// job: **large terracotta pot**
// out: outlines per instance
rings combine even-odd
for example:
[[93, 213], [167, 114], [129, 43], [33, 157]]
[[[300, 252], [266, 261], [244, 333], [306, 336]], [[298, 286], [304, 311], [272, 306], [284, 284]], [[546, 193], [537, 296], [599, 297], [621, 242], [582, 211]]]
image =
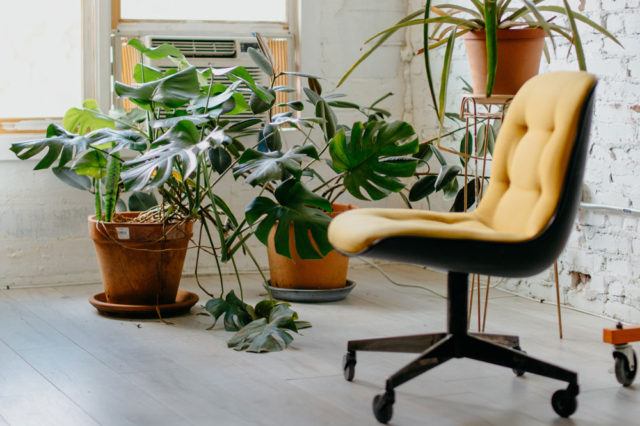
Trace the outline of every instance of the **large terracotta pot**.
[[[97, 222], [93, 215], [89, 219], [89, 234], [94, 243], [101, 272], [107, 302], [117, 304], [142, 305], [158, 305], [175, 303], [187, 249], [192, 233], [193, 221], [176, 224], [116, 223]], [[140, 213], [120, 213], [124, 216], [135, 217]]]
[[[293, 228], [290, 232], [290, 250], [292, 255], [291, 259], [276, 253], [274, 241], [275, 226], [269, 235], [268, 248], [268, 255], [271, 286], [282, 288], [311, 289], [329, 289], [342, 288], [346, 286], [349, 261], [347, 257], [334, 250], [322, 259], [314, 260], [301, 259], [297, 254], [293, 234]], [[342, 212], [357, 208], [353, 205], [333, 204], [333, 211], [329, 216], [334, 217]]]
[[[545, 32], [541, 29], [504, 29], [498, 31], [498, 62], [495, 83], [493, 91], [493, 95], [514, 95], [526, 81], [538, 74], [544, 45]], [[486, 46], [485, 31], [473, 31], [464, 35], [464, 39], [470, 68], [474, 94], [479, 95], [485, 94], [487, 75]]]

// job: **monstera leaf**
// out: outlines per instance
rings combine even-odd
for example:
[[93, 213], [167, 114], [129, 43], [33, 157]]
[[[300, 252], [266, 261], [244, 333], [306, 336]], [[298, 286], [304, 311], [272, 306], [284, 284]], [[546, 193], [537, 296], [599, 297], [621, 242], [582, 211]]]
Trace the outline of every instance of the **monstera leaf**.
[[195, 67], [190, 67], [181, 71], [153, 81], [136, 86], [131, 86], [118, 82], [115, 83], [114, 88], [116, 94], [121, 97], [128, 98], [136, 104], [144, 108], [150, 108], [152, 104], [158, 104], [163, 105], [169, 108], [177, 108], [186, 104], [191, 100], [196, 98], [200, 93], [200, 88], [197, 71]]
[[327, 255], [333, 249], [327, 238], [327, 230], [330, 220], [329, 216], [325, 212], [331, 211], [331, 206], [329, 201], [311, 192], [301, 182], [291, 177], [277, 188], [274, 195], [277, 201], [261, 196], [254, 199], [247, 207], [245, 211], [245, 216], [249, 224], [255, 224], [260, 218], [264, 217], [255, 229], [255, 234], [262, 243], [267, 245], [270, 231], [276, 225], [275, 246], [277, 253], [291, 258], [290, 246], [289, 244], [292, 229], [297, 253], [302, 259], [318, 259]]
[[267, 182], [286, 179], [289, 175], [299, 178], [302, 172], [301, 165], [304, 159], [308, 157], [318, 159], [318, 154], [315, 148], [311, 145], [292, 148], [285, 153], [278, 151], [274, 151], [265, 153], [251, 149], [244, 151], [238, 161], [239, 165], [235, 167], [233, 172], [235, 177], [241, 176], [245, 173], [251, 173], [245, 178], [246, 182], [253, 186], [258, 185], [262, 185]]
[[48, 169], [55, 161], [59, 159], [58, 167], [63, 167], [78, 153], [87, 149], [88, 141], [86, 137], [78, 135], [68, 132], [61, 127], [55, 124], [50, 124], [47, 129], [45, 138], [15, 143], [11, 145], [10, 150], [16, 154], [21, 160], [29, 159], [39, 154], [46, 149], [47, 153], [44, 156], [36, 165], [34, 170]]
[[184, 180], [190, 176], [197, 166], [197, 155], [211, 146], [207, 140], [200, 140], [200, 133], [195, 124], [187, 120], [179, 122], [154, 142], [147, 153], [135, 159], [125, 163], [125, 169], [121, 174], [126, 190], [140, 191], [160, 186], [171, 177], [176, 160], [180, 160], [183, 168], [182, 176]]
[[214, 325], [221, 316], [224, 316], [224, 326], [226, 331], [238, 331], [255, 319], [253, 315], [253, 308], [241, 300], [235, 295], [234, 291], [230, 291], [225, 298], [215, 298], [210, 300], [206, 303], [205, 308], [215, 319]]
[[300, 330], [311, 326], [308, 322], [298, 321], [298, 316], [296, 312], [292, 310], [288, 304], [269, 301], [264, 301], [256, 306], [256, 315], [263, 304], [262, 316], [245, 326], [228, 341], [228, 347], [238, 351], [244, 351], [258, 353], [280, 351], [285, 349], [293, 340], [291, 332], [297, 333]]
[[115, 128], [116, 124], [114, 120], [101, 112], [96, 101], [92, 99], [83, 101], [83, 108], [70, 108], [65, 114], [63, 120], [63, 126], [67, 131], [81, 135], [86, 134], [94, 130], [105, 128]]
[[404, 184], [399, 181], [398, 177], [409, 177], [414, 174], [418, 163], [416, 159], [408, 156], [416, 153], [419, 147], [413, 127], [405, 122], [398, 122], [388, 123], [373, 121], [364, 124], [356, 122], [348, 136], [342, 128], [330, 142], [330, 151], [333, 169], [337, 172], [344, 174], [344, 183], [347, 190], [354, 196], [365, 201], [367, 197], [361, 192], [363, 188], [372, 200], [379, 200], [394, 192], [398, 192], [404, 188]]

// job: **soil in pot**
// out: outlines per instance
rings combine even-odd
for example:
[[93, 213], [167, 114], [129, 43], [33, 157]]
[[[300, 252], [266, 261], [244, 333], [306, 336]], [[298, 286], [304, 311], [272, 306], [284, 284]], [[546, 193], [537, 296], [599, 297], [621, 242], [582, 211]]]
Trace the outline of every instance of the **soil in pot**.
[[137, 217], [139, 213], [119, 213], [117, 221], [108, 223], [96, 221], [94, 216], [89, 217], [89, 234], [94, 243], [101, 272], [107, 302], [116, 304], [145, 305], [170, 304], [175, 302], [188, 245], [192, 235], [193, 221], [166, 224], [150, 223], [132, 223], [126, 221]]
[[[270, 283], [273, 287], [297, 289], [331, 289], [342, 288], [346, 286], [349, 261], [347, 257], [334, 250], [322, 259], [312, 260], [300, 258], [297, 254], [292, 229], [290, 233], [290, 250], [292, 255], [291, 259], [276, 253], [274, 241], [275, 227], [269, 235], [268, 254], [270, 273]], [[341, 204], [333, 204], [334, 211], [329, 216], [334, 217], [343, 212], [356, 208], [357, 206]]]
[[[532, 29], [506, 29], [498, 30], [498, 62], [495, 83], [493, 91], [493, 95], [514, 95], [526, 81], [538, 74], [544, 45], [545, 32], [541, 29], [534, 28]], [[485, 31], [473, 31], [464, 35], [464, 39], [470, 68], [474, 94], [479, 95], [485, 94], [487, 77], [486, 43]]]

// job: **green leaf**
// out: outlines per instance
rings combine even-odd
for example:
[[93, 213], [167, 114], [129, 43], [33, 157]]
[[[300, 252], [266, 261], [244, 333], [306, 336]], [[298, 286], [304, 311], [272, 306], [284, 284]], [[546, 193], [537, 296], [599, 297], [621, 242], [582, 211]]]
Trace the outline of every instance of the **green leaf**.
[[568, 18], [572, 32], [573, 44], [575, 47], [576, 55], [578, 62], [580, 71], [587, 71], [586, 61], [584, 51], [582, 44], [580, 35], [576, 23], [576, 19], [572, 10], [567, 0], [563, 0], [564, 5], [566, 10], [566, 14]]
[[107, 159], [105, 154], [92, 150], [88, 150], [76, 161], [75, 161], [71, 169], [77, 174], [83, 176], [87, 176], [96, 179], [100, 179], [106, 176]]
[[459, 187], [458, 180], [454, 178], [446, 185], [442, 188], [443, 194], [443, 195], [446, 200], [453, 199], [457, 196]]
[[462, 169], [461, 170], [460, 166], [454, 165], [447, 165], [442, 167], [435, 183], [435, 187], [437, 191], [439, 191], [449, 184], [450, 184], [453, 179], [454, 181]]
[[454, 48], [457, 35], [456, 32], [457, 28], [456, 26], [451, 33], [447, 41], [443, 62], [439, 98], [439, 105], [437, 109], [439, 114], [439, 122], [441, 126], [444, 121], [446, 107], [448, 86]]
[[139, 63], [135, 65], [133, 75], [134, 80], [138, 83], [145, 83], [161, 79], [163, 75], [162, 71], [154, 67], [147, 66]]
[[227, 131], [232, 132], [239, 132], [256, 125], [261, 123], [263, 121], [259, 118], [251, 118], [235, 123], [228, 128]]
[[249, 55], [256, 65], [266, 74], [270, 76], [274, 76], [273, 66], [264, 54], [260, 51], [250, 46], [247, 51]]
[[170, 44], [165, 43], [158, 46], [154, 48], [150, 48], [146, 46], [138, 39], [131, 39], [128, 43], [129, 46], [133, 47], [144, 55], [151, 59], [156, 60], [162, 59], [171, 56], [177, 58], [184, 58], [184, 56], [179, 49]]
[[159, 205], [156, 198], [153, 193], [147, 192], [142, 192], [138, 191], [131, 194], [128, 200], [128, 207], [129, 211], [146, 211]]
[[251, 313], [251, 307], [236, 296], [233, 290], [227, 294], [225, 299], [219, 298], [215, 298], [208, 301], [205, 306], [205, 310], [213, 316], [215, 321], [214, 325], [221, 316], [224, 316], [224, 327], [226, 331], [238, 331], [253, 320]]
[[296, 178], [300, 178], [302, 170], [301, 165], [305, 158], [319, 159], [318, 154], [315, 148], [311, 144], [299, 147], [295, 147], [284, 153], [278, 151], [262, 152], [251, 149], [244, 151], [238, 161], [238, 166], [235, 167], [233, 173], [236, 178], [246, 173], [250, 173], [245, 179], [251, 186], [262, 185], [271, 181], [284, 180], [291, 176]]
[[171, 177], [176, 161], [180, 161], [183, 170], [182, 179], [186, 180], [194, 171], [197, 165], [197, 159], [198, 155], [213, 146], [213, 140], [220, 133], [213, 132], [204, 140], [200, 141], [200, 132], [194, 124], [186, 119], [178, 123], [157, 139], [152, 145], [150, 150], [138, 158], [125, 162], [122, 177], [126, 190], [138, 191], [147, 190], [162, 185]]
[[261, 99], [264, 103], [271, 104], [275, 101], [275, 96], [269, 89], [257, 84], [249, 72], [245, 68], [241, 67], [236, 67], [227, 72], [227, 77], [233, 81], [239, 80], [245, 83], [245, 84], [255, 95]]
[[55, 167], [51, 169], [55, 176], [68, 185], [74, 188], [87, 191], [91, 190], [92, 186], [90, 178], [83, 176], [79, 175], [74, 171], [66, 167]]
[[149, 82], [135, 87], [116, 82], [114, 86], [114, 90], [117, 95], [121, 97], [128, 98], [133, 102], [141, 107], [150, 108], [152, 104], [158, 104], [170, 108], [177, 108], [198, 97], [200, 93], [200, 88], [197, 71], [195, 67], [189, 67], [189, 68], [154, 81]]
[[81, 135], [88, 133], [94, 130], [105, 128], [115, 128], [116, 124], [114, 120], [110, 118], [101, 112], [95, 100], [90, 99], [83, 101], [83, 108], [70, 108], [65, 114], [63, 118], [63, 126], [67, 131]]
[[464, 167], [468, 162], [469, 156], [473, 155], [473, 136], [471, 132], [467, 131], [461, 139], [459, 152], [468, 156], [466, 157], [462, 155], [459, 157], [461, 163]]
[[484, 123], [479, 126], [476, 138], [477, 144], [477, 151], [480, 156], [483, 156], [485, 153], [485, 148], [487, 153], [492, 154], [495, 144], [496, 132], [493, 126]]
[[272, 96], [269, 102], [264, 101], [256, 91], [251, 94], [249, 103], [251, 110], [254, 114], [260, 114], [267, 111], [271, 109], [275, 103], [276, 98], [275, 97], [275, 91], [268, 89], [264, 89]]
[[[348, 136], [342, 128], [330, 142], [329, 149], [332, 161], [332, 168], [338, 173], [343, 173], [345, 187], [355, 197], [365, 200], [369, 199], [378, 200], [403, 189], [404, 185], [397, 177], [411, 177], [415, 172], [418, 162], [411, 155], [418, 152], [418, 142], [413, 128], [407, 122], [398, 122], [388, 123], [372, 121], [364, 124], [359, 122], [355, 123]], [[368, 196], [363, 195], [362, 189], [366, 192]]]
[[208, 154], [210, 162], [215, 171], [221, 174], [229, 168], [233, 160], [231, 156], [227, 150], [221, 146], [217, 146], [209, 150]]
[[475, 202], [476, 183], [479, 183], [480, 178], [476, 178], [469, 180], [466, 186], [467, 196], [467, 201], [465, 209], [464, 195], [465, 187], [461, 188], [457, 193], [453, 204], [450, 210], [452, 212], [463, 212], [469, 209]]
[[233, 336], [228, 342], [228, 347], [232, 348], [238, 351], [244, 351], [258, 353], [281, 351], [288, 347], [293, 340], [291, 332], [298, 332], [301, 328], [310, 326], [311, 324], [297, 320], [298, 316], [287, 303], [278, 303], [270, 308], [268, 318], [262, 317], [253, 321]]
[[[332, 211], [329, 201], [311, 192], [300, 182], [292, 178], [284, 182], [276, 189], [275, 194], [276, 201], [262, 196], [256, 198], [246, 207], [245, 216], [249, 224], [253, 225], [261, 219], [255, 230], [255, 235], [263, 244], [267, 245], [269, 233], [274, 225], [276, 226], [275, 239], [275, 247], [278, 254], [291, 258], [289, 243], [292, 232], [294, 237], [296, 250], [299, 256], [304, 259], [318, 259], [327, 255], [333, 248], [328, 240], [327, 231], [330, 219], [326, 212]], [[312, 243], [309, 233], [313, 239]]]
[[498, 55], [497, 51], [498, 47], [497, 30], [498, 27], [497, 8], [496, 0], [486, 0], [484, 7], [485, 32], [487, 67], [486, 97], [492, 96], [498, 63]]
[[275, 151], [279, 151], [282, 147], [282, 141], [279, 129], [278, 127], [271, 124], [266, 124], [260, 131], [258, 137], [258, 150], [264, 152]]
[[336, 133], [337, 125], [337, 119], [335, 115], [329, 104], [324, 99], [320, 99], [315, 105], [315, 116], [323, 120], [321, 126], [324, 134], [327, 141], [334, 137]]
[[421, 178], [411, 187], [409, 194], [409, 200], [413, 202], [418, 201], [430, 195], [435, 192], [435, 184], [437, 177], [434, 175], [429, 175]]

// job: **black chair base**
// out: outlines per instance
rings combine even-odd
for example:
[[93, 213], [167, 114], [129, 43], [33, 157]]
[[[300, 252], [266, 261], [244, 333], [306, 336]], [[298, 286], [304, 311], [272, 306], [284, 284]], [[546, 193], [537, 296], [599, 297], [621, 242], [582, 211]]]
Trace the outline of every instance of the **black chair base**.
[[391, 419], [393, 412], [392, 407], [395, 400], [394, 388], [453, 358], [467, 358], [511, 368], [518, 377], [527, 372], [567, 382], [569, 384], [566, 390], [560, 390], [554, 393], [552, 399], [552, 407], [559, 416], [568, 417], [574, 413], [577, 407], [577, 397], [579, 389], [576, 373], [529, 356], [520, 349], [518, 336], [467, 333], [467, 320], [468, 274], [450, 272], [448, 276], [448, 332], [430, 334], [350, 341], [348, 345], [348, 351], [343, 360], [343, 368], [346, 381], [351, 381], [355, 377], [356, 351], [371, 351], [405, 353], [420, 353], [420, 356], [388, 378], [385, 393], [374, 397], [373, 410], [378, 421], [385, 424]]

